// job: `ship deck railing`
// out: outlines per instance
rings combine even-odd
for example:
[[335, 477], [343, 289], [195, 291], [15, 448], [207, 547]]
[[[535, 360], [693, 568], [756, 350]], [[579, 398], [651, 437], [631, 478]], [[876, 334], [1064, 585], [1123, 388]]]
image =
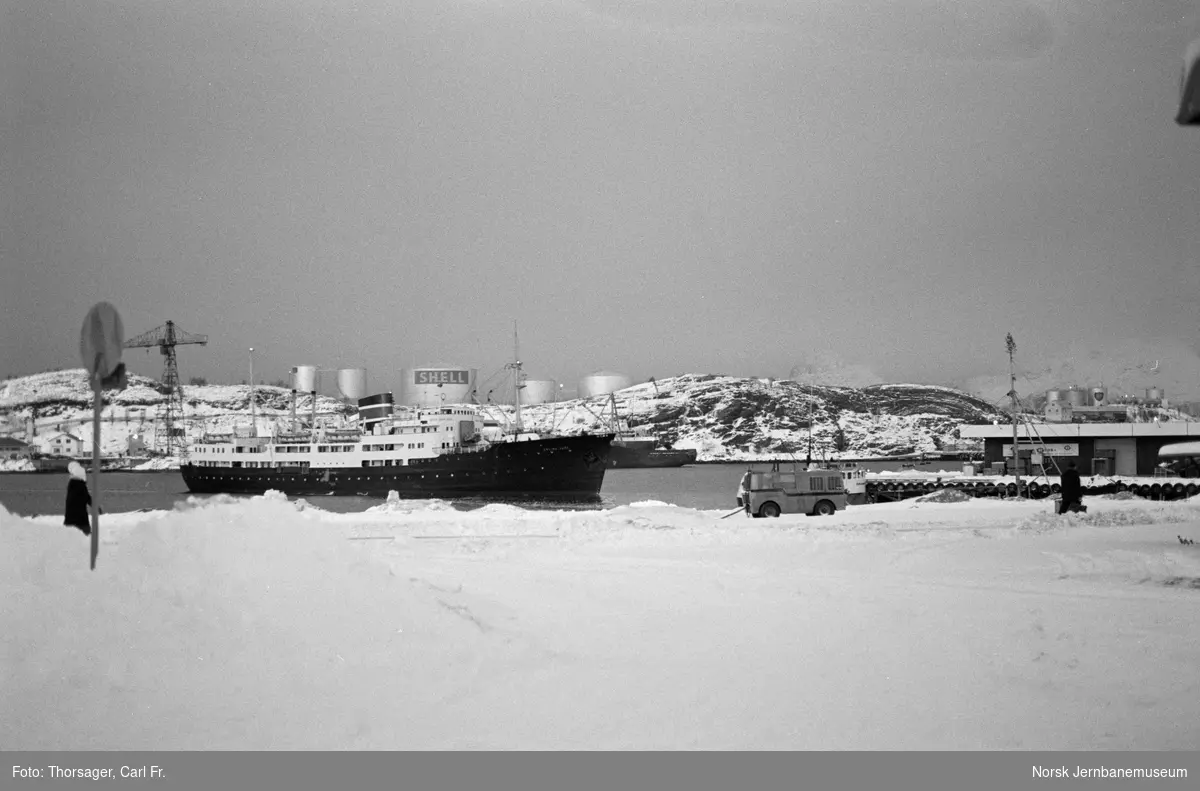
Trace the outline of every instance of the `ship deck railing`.
[[228, 433], [212, 434], [206, 433], [201, 436], [199, 441], [203, 444], [215, 444], [228, 443], [232, 442], [235, 437], [234, 433]]
[[314, 440], [313, 436], [308, 434], [301, 435], [298, 434], [294, 435], [278, 435], [272, 438], [272, 442], [276, 444], [312, 444]]

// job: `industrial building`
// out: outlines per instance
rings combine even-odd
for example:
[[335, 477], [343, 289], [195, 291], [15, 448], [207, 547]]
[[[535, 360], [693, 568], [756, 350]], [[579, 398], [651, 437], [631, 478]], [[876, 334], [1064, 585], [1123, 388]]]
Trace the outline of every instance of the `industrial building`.
[[[1153, 475], [1159, 464], [1158, 451], [1164, 445], [1177, 442], [1200, 440], [1200, 422], [1173, 419], [1168, 409], [1165, 393], [1157, 388], [1148, 388], [1144, 398], [1123, 396], [1112, 401], [1104, 387], [1072, 388], [1046, 391], [1045, 423], [1025, 422], [1017, 425], [1018, 469], [1023, 474], [1037, 474], [1044, 468], [1051, 476], [1072, 460], [1083, 475]], [[984, 442], [984, 463], [989, 464], [1001, 463], [1012, 469], [1014, 428], [1009, 422], [990, 425], [961, 426], [960, 435], [963, 439], [978, 439]]]
[[31, 458], [33, 449], [26, 442], [9, 437], [0, 437], [0, 460], [7, 460], [11, 461], [20, 460], [27, 460]]

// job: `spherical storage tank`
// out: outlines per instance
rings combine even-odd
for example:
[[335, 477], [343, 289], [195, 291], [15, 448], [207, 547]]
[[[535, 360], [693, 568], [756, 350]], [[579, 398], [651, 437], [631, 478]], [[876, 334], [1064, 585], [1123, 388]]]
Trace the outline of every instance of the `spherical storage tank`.
[[292, 388], [300, 392], [311, 392], [317, 390], [318, 366], [305, 365], [303, 366], [297, 366], [292, 369], [293, 377], [293, 383]]
[[631, 378], [621, 374], [607, 371], [601, 371], [586, 376], [579, 381], [578, 394], [579, 398], [587, 398], [600, 395], [606, 395], [631, 386]]
[[551, 402], [555, 398], [554, 393], [556, 386], [555, 382], [550, 380], [526, 380], [521, 391], [521, 403], [526, 406]]
[[431, 407], [446, 404], [458, 404], [471, 403], [477, 380], [477, 369], [454, 365], [433, 366], [401, 369], [400, 403], [409, 406]]
[[348, 399], [356, 401], [367, 394], [367, 374], [365, 369], [361, 368], [339, 369], [337, 376], [337, 383], [338, 389], [342, 396]]

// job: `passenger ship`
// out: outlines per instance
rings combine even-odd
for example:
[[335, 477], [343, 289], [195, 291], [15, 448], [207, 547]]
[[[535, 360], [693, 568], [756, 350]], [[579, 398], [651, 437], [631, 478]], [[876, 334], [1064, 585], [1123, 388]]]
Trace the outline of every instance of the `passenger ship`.
[[189, 460], [180, 469], [190, 492], [259, 494], [274, 489], [290, 495], [355, 495], [385, 497], [392, 491], [404, 498], [476, 497], [504, 499], [599, 501], [613, 435], [548, 436], [526, 433], [484, 435], [484, 417], [471, 405], [406, 410], [373, 420], [365, 418], [364, 398], [352, 427], [315, 425], [315, 429], [276, 432], [269, 436], [252, 436], [253, 432], [206, 434], [191, 448]]

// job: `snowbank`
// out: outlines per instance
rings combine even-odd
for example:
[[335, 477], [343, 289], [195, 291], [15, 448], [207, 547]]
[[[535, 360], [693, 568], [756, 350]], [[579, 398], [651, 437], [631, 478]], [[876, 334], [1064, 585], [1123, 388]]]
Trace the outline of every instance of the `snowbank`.
[[176, 510], [105, 515], [98, 569], [88, 571], [87, 539], [52, 516], [23, 520], [0, 509], [0, 743], [12, 749], [1190, 749], [1200, 738], [1194, 682], [1200, 643], [1194, 627], [1200, 552], [1175, 536], [1200, 537], [1200, 504], [1094, 498], [1087, 514], [1055, 517], [1048, 501], [913, 501], [856, 507], [826, 519], [797, 516], [758, 520], [649, 501], [603, 511], [529, 511], [503, 504], [462, 513], [439, 501], [393, 501], [361, 513], [335, 514], [273, 494], [253, 499], [193, 499]]

